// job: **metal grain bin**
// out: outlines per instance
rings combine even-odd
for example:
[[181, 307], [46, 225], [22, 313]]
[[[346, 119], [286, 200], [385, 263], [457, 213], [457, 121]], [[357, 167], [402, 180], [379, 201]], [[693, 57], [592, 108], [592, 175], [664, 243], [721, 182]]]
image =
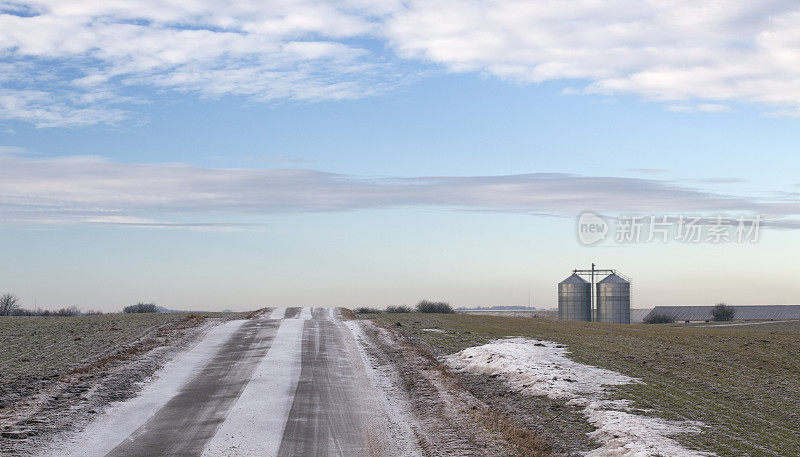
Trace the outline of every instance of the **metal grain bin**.
[[601, 322], [622, 323], [630, 324], [630, 282], [615, 274], [611, 274], [597, 283], [596, 289], [597, 293], [596, 297], [596, 311], [597, 321]]
[[591, 321], [591, 284], [576, 274], [573, 274], [558, 284], [558, 318], [561, 320], [584, 321]]

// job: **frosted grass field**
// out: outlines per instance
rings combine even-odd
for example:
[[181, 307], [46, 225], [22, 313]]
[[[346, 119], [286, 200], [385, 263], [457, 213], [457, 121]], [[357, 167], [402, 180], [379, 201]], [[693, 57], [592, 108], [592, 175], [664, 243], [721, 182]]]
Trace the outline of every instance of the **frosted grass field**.
[[604, 369], [641, 381], [605, 386], [606, 400], [622, 401], [639, 413], [662, 420], [705, 424], [698, 433], [684, 433], [671, 437], [684, 448], [726, 456], [784, 456], [800, 454], [800, 399], [796, 394], [800, 386], [800, 322], [784, 322], [751, 326], [707, 327], [629, 325], [554, 321], [528, 318], [461, 314], [453, 315], [381, 315], [377, 319], [407, 336], [412, 341], [442, 358], [501, 338], [516, 337], [554, 342], [564, 346], [566, 357], [576, 363]]

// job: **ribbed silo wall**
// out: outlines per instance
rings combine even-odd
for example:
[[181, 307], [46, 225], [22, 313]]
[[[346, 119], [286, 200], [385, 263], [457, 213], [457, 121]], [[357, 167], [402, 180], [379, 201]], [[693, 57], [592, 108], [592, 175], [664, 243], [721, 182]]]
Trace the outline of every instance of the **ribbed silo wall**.
[[605, 280], [597, 283], [596, 307], [597, 321], [601, 322], [620, 323], [630, 324], [630, 283], [626, 281], [622, 282], [613, 281], [605, 282]]
[[569, 281], [570, 278], [558, 284], [558, 317], [560, 320], [583, 321], [591, 321], [591, 287], [590, 283], [576, 276], [580, 281]]

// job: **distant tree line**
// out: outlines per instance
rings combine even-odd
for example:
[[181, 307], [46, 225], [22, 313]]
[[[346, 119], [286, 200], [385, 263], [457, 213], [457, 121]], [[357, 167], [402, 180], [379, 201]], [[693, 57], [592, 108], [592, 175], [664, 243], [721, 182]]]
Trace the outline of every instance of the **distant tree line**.
[[19, 298], [15, 295], [10, 293], [0, 294], [0, 316], [62, 316], [75, 316], [95, 314], [102, 314], [102, 311], [82, 311], [78, 306], [74, 305], [53, 310], [31, 309], [22, 308], [19, 303]]
[[[443, 313], [447, 314], [456, 313], [449, 303], [441, 301], [436, 301], [422, 300], [413, 308], [406, 305], [388, 306], [385, 311], [387, 313], [409, 313], [413, 312], [426, 313]], [[357, 307], [352, 311], [356, 314], [377, 314], [383, 311], [373, 307]]]
[[[0, 296], [0, 316], [39, 316], [43, 317], [52, 316], [57, 316], [61, 317], [68, 316], [95, 315], [100, 315], [104, 312], [97, 310], [90, 310], [82, 311], [78, 306], [74, 305], [54, 310], [33, 309], [29, 309], [21, 307], [17, 296], [11, 293], [5, 293]], [[154, 303], [148, 303], [140, 302], [135, 305], [126, 306], [123, 310], [123, 313], [154, 313], [159, 312], [158, 306]]]
[[410, 313], [414, 310], [410, 307], [405, 305], [400, 305], [398, 306], [387, 306], [386, 311], [388, 313]]
[[651, 313], [642, 321], [646, 324], [660, 324], [673, 323], [676, 321], [673, 317], [666, 314], [654, 314]]
[[457, 308], [458, 310], [481, 311], [519, 311], [536, 310], [536, 308], [534, 307], [519, 305], [497, 305], [493, 306], [488, 306], [466, 307], [461, 307]]
[[[724, 303], [718, 303], [711, 309], [711, 319], [718, 322], [723, 321], [732, 321], [734, 318], [736, 313], [734, 307], [728, 305]], [[651, 313], [642, 321], [646, 324], [660, 324], [673, 323], [675, 322], [675, 318], [667, 314], [660, 313], [654, 314]]]

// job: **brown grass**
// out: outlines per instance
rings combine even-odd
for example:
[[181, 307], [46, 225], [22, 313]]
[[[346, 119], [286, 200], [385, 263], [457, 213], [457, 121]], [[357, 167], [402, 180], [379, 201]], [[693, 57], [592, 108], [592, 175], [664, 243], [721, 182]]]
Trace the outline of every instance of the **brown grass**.
[[341, 308], [337, 308], [341, 314], [344, 319], [349, 320], [355, 320], [356, 318], [352, 310], [351, 310], [347, 308], [339, 307]]

